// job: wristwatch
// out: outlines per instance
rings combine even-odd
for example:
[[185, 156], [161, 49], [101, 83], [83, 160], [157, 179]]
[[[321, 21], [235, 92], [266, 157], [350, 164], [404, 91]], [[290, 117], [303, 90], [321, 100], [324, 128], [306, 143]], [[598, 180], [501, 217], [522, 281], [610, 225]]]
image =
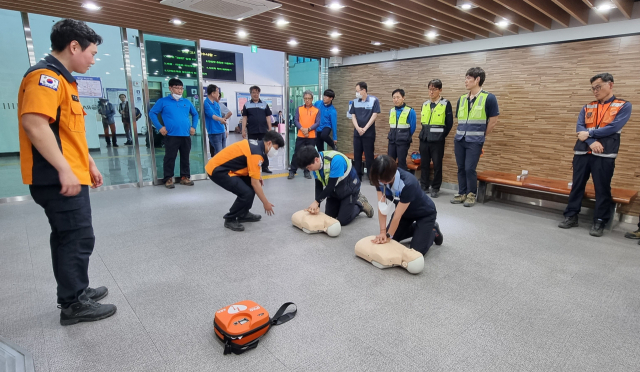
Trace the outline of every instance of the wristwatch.
[[393, 237], [387, 232], [386, 235], [387, 238], [390, 239]]

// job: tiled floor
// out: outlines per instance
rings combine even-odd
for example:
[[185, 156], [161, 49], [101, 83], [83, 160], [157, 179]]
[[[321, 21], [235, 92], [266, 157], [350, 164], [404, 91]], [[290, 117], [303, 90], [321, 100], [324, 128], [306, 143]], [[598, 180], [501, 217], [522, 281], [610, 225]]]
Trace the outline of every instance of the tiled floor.
[[[634, 226], [622, 224], [602, 238], [589, 237], [587, 219], [578, 228], [563, 230], [556, 227], [562, 214], [493, 202], [471, 208], [449, 204], [450, 193], [444, 190], [436, 202], [445, 243], [428, 251], [424, 273], [412, 275], [400, 268], [380, 270], [353, 255], [356, 241], [378, 232], [378, 221], [361, 215], [336, 238], [306, 234], [291, 226], [290, 215], [312, 203], [314, 182], [298, 177], [266, 179], [265, 193], [277, 212], [237, 234], [224, 228], [222, 218], [234, 197], [208, 180], [196, 181], [194, 187], [148, 187], [101, 192], [91, 194], [96, 244], [90, 267], [91, 285], [107, 285], [111, 293], [101, 302], [117, 304], [117, 315], [99, 322], [60, 327], [48, 243], [49, 226], [42, 210], [32, 202], [0, 204], [0, 335], [33, 352], [37, 371], [211, 371], [234, 370], [279, 371], [639, 371], [640, 362], [640, 246], [622, 235]], [[255, 300], [273, 313], [286, 300], [298, 304], [298, 317], [270, 331], [257, 348], [243, 355], [222, 355], [222, 345], [214, 338], [212, 322], [216, 309], [244, 299]], [[375, 202], [375, 190], [367, 186], [362, 192]], [[257, 198], [252, 212], [264, 214]]]

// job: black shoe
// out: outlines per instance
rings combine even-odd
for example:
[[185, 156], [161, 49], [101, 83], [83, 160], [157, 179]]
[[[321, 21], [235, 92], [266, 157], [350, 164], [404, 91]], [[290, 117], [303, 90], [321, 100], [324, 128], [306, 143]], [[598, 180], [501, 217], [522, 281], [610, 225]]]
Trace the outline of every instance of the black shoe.
[[428, 187], [425, 185], [421, 183], [420, 185], [421, 189], [422, 190], [426, 192], [430, 191], [429, 190], [429, 187]]
[[97, 302], [98, 301], [102, 299], [108, 295], [108, 291], [107, 287], [103, 286], [96, 288], [92, 288], [88, 287], [85, 291], [86, 295], [92, 300]]
[[274, 173], [267, 168], [263, 168], [262, 171], [264, 173], [270, 173], [268, 174]]
[[601, 220], [597, 220], [593, 225], [589, 233], [592, 236], [597, 237], [601, 237], [603, 234], [605, 223]]
[[[638, 228], [638, 230], [632, 232], [628, 232], [625, 234], [625, 238], [632, 239], [640, 239], [640, 228]], [[639, 243], [640, 245], [640, 242]]]
[[117, 307], [112, 304], [100, 304], [84, 296], [80, 296], [85, 298], [84, 299], [65, 308], [61, 306], [60, 320], [60, 324], [64, 326], [76, 324], [80, 322], [98, 321], [109, 317], [116, 313]]
[[243, 217], [238, 218], [237, 220], [239, 223], [246, 222], [256, 222], [261, 220], [261, 215], [254, 214], [250, 212], [246, 212], [248, 213]]
[[106, 145], [106, 147], [111, 147], [111, 143], [107, 142]]
[[442, 245], [443, 241], [443, 235], [440, 230], [439, 228], [439, 224], [436, 222], [434, 226], [435, 235], [434, 242], [437, 245]]
[[312, 179], [312, 177], [309, 171], [305, 171], [304, 173], [304, 177], [307, 179]]
[[294, 179], [295, 175], [295, 173], [291, 172], [289, 172], [289, 174], [287, 178], [288, 179]]
[[235, 218], [233, 219], [225, 219], [224, 226], [225, 227], [230, 229], [234, 231], [244, 231], [244, 226], [238, 221], [239, 220]]
[[118, 145], [114, 143], [113, 146], [114, 147], [120, 147]]
[[431, 189], [431, 190], [430, 194], [431, 198], [438, 198], [439, 190]]
[[578, 225], [578, 215], [573, 215], [575, 216], [565, 217], [565, 220], [558, 225], [559, 228], [567, 229], [573, 227], [577, 227]]

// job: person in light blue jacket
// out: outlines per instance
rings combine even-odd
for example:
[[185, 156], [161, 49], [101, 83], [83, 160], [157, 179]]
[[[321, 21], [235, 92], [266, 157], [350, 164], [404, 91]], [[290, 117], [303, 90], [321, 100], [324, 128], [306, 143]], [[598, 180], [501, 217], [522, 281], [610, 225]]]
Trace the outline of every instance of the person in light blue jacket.
[[[98, 106], [98, 112], [101, 116], [103, 125], [105, 139], [107, 147], [111, 146], [111, 142], [113, 142], [113, 147], [118, 147], [117, 143], [115, 121], [114, 117], [115, 113], [113, 106], [108, 100], [107, 98], [100, 98]], [[111, 139], [109, 136], [109, 129], [111, 129]]]
[[[174, 173], [175, 161], [179, 150], [180, 154], [180, 184], [189, 186], [193, 186], [193, 181], [190, 180], [190, 171], [189, 156], [191, 148], [191, 136], [195, 135], [199, 117], [198, 113], [192, 103], [181, 96], [184, 90], [182, 81], [178, 79], [169, 79], [169, 86], [171, 95], [159, 99], [151, 109], [149, 115], [154, 127], [165, 137], [165, 154], [163, 163], [164, 175], [163, 182], [167, 188], [175, 188], [173, 179]], [[162, 116], [162, 122], [158, 119]], [[191, 114], [191, 120], [188, 118]]]
[[337, 111], [333, 105], [332, 102], [335, 97], [334, 90], [328, 89], [323, 92], [323, 100], [319, 100], [314, 103], [314, 106], [319, 109], [320, 123], [316, 130], [316, 146], [318, 151], [320, 152], [325, 150], [324, 145], [326, 142], [333, 150], [337, 150]]

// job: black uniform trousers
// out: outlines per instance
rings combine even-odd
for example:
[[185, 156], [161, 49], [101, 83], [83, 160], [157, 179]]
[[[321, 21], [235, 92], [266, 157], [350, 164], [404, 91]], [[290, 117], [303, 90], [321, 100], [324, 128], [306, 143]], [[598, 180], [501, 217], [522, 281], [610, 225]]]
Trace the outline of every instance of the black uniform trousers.
[[71, 197], [60, 195], [61, 185], [52, 185], [50, 186], [30, 186], [30, 192], [35, 202], [43, 208], [51, 226], [50, 243], [53, 271], [57, 284], [57, 303], [65, 306], [78, 302], [78, 297], [83, 294], [89, 284], [88, 271], [89, 259], [94, 248], [95, 238], [92, 226], [92, 220], [89, 193], [89, 186], [82, 185], [80, 193]]
[[[315, 144], [316, 139], [312, 138], [298, 137], [297, 136], [295, 146], [294, 153], [292, 157], [291, 163], [289, 171], [292, 173], [296, 173], [298, 168], [296, 156], [300, 148], [306, 146], [314, 146]], [[305, 169], [304, 170], [305, 172], [309, 172]]]
[[[265, 133], [257, 133], [251, 134], [252, 133], [248, 134], [248, 139], [262, 141], [265, 135]], [[269, 158], [270, 157], [266, 156], [263, 161], [262, 167], [262, 171], [268, 170], [269, 164]]]
[[228, 213], [222, 217], [226, 219], [242, 218], [251, 210], [255, 196], [255, 192], [251, 184], [251, 178], [248, 176], [235, 176], [231, 177], [226, 170], [224, 171], [214, 171], [212, 175], [209, 176], [212, 181], [226, 190], [236, 195], [237, 196]]
[[460, 195], [466, 195], [469, 193], [477, 194], [477, 173], [476, 169], [482, 152], [483, 142], [467, 142], [464, 137], [461, 141], [454, 140], [454, 151], [458, 169], [457, 173], [459, 192]]
[[320, 152], [325, 150], [324, 144], [326, 143], [331, 149], [336, 150], [336, 147], [333, 140], [332, 133], [332, 128], [328, 127], [324, 127], [321, 131], [316, 131], [316, 142], [315, 144], [318, 152]]
[[354, 137], [353, 141], [354, 157], [353, 165], [357, 172], [359, 179], [362, 180], [363, 171], [362, 164], [362, 156], [364, 152], [367, 171], [370, 172], [371, 168], [374, 158], [374, 150], [375, 136], [360, 136], [354, 129]]
[[433, 244], [435, 237], [435, 233], [434, 228], [437, 214], [435, 213], [432, 215], [426, 216], [416, 220], [407, 218], [401, 218], [397, 229], [392, 239], [399, 242], [405, 239], [412, 238], [410, 245], [410, 247], [424, 255], [426, 254], [429, 249]]
[[[338, 183], [334, 191], [326, 200], [325, 210], [325, 214], [338, 220], [342, 226], [346, 226], [356, 218], [363, 210], [363, 206], [358, 200], [360, 192], [360, 180], [356, 178], [357, 174], [352, 169], [352, 173], [349, 176]], [[320, 182], [316, 180], [318, 185]]]
[[191, 147], [191, 136], [172, 136], [166, 135], [164, 139], [165, 149], [165, 154], [163, 162], [163, 183], [174, 176], [175, 162], [179, 151], [180, 154], [180, 177], [190, 177], [190, 165], [189, 158]]
[[588, 154], [583, 155], [574, 155], [573, 164], [573, 175], [572, 188], [569, 197], [569, 201], [564, 213], [564, 217], [570, 217], [576, 215], [580, 212], [586, 184], [591, 174], [593, 180], [596, 198], [595, 206], [594, 221], [601, 220], [605, 223], [609, 221], [611, 214], [612, 197], [611, 194], [611, 181], [613, 176], [615, 165], [615, 158], [609, 158]]
[[404, 170], [408, 171], [406, 161], [408, 154], [410, 143], [405, 143], [407, 144], [401, 143], [400, 144], [393, 142], [389, 142], [388, 147], [388, 155], [398, 162], [398, 167]]
[[[433, 190], [439, 190], [442, 183], [442, 172], [443, 160], [445, 149], [445, 141], [430, 142], [421, 140], [419, 149], [421, 158], [421, 183], [426, 190], [431, 186]], [[430, 164], [432, 160], [433, 162], [434, 176], [432, 182], [430, 182]]]

